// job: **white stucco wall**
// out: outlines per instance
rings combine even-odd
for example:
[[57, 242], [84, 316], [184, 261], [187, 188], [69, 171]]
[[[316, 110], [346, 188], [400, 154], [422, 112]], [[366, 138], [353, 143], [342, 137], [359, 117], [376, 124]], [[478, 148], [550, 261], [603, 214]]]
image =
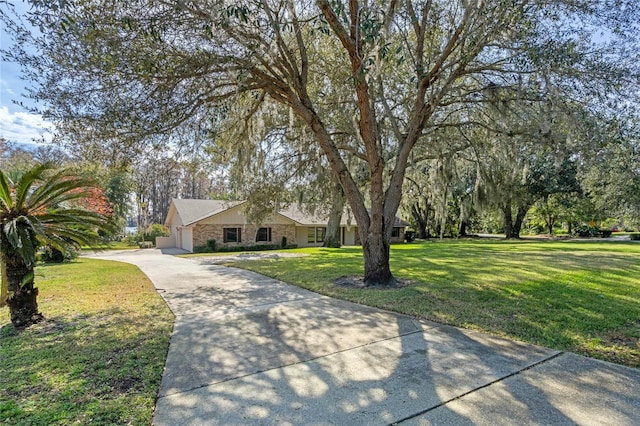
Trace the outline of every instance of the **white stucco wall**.
[[[240, 205], [211, 217], [197, 222], [204, 225], [209, 224], [217, 224], [221, 225], [234, 224], [246, 224], [250, 223], [247, 219], [243, 212], [243, 206]], [[285, 225], [291, 224], [295, 223], [291, 220], [278, 214], [265, 218], [263, 225], [279, 225], [277, 224]]]
[[355, 233], [356, 229], [354, 226], [348, 227], [350, 228], [344, 227], [342, 228], [344, 232], [344, 240], [343, 244], [346, 246], [351, 246], [355, 245]]
[[296, 227], [296, 244], [300, 247], [304, 247], [308, 246], [307, 239], [307, 227]]
[[172, 231], [172, 234], [168, 237], [156, 237], [155, 247], [158, 248], [172, 248], [177, 247], [176, 242], [175, 235]]
[[190, 252], [193, 252], [193, 232], [192, 228], [183, 227], [178, 230], [179, 239], [178, 244], [179, 248], [181, 248]]

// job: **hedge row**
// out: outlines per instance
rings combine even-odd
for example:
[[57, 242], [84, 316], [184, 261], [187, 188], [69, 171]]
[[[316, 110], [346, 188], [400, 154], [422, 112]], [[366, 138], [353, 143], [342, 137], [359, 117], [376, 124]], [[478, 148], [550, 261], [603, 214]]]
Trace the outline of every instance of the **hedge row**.
[[202, 253], [225, 252], [233, 252], [256, 251], [264, 251], [282, 249], [290, 249], [297, 248], [297, 244], [291, 244], [284, 246], [277, 244], [246, 245], [236, 246], [222, 246], [218, 247], [214, 244], [209, 244], [204, 246], [198, 246], [194, 247], [194, 253]]

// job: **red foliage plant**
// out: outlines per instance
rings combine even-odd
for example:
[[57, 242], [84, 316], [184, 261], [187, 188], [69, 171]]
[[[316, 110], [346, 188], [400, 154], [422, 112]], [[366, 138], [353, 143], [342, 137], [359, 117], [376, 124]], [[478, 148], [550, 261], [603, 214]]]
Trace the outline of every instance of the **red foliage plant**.
[[110, 218], [113, 214], [113, 207], [105, 195], [102, 188], [95, 186], [93, 187], [78, 188], [73, 191], [86, 193], [86, 197], [78, 198], [76, 201], [79, 207], [85, 210], [93, 212]]

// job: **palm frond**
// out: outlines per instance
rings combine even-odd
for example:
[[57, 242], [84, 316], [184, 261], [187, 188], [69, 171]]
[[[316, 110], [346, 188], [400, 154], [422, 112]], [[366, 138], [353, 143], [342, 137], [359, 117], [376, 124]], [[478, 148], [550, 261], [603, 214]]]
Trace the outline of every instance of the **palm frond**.
[[37, 164], [23, 174], [17, 182], [15, 189], [15, 204], [18, 208], [25, 205], [25, 201], [29, 195], [33, 186], [40, 180], [42, 180], [45, 176], [46, 171], [52, 168], [51, 163], [44, 163], [42, 164]]
[[13, 204], [13, 201], [11, 195], [10, 180], [6, 174], [0, 169], [0, 195], [1, 211], [8, 212]]
[[72, 200], [86, 198], [89, 194], [89, 189], [93, 186], [89, 180], [83, 178], [71, 176], [66, 172], [63, 171], [51, 177], [42, 183], [31, 195], [27, 203], [30, 210], [38, 210], [46, 206], [55, 206]]
[[[99, 213], [74, 206], [74, 201], [90, 198], [95, 187], [90, 180], [73, 174], [68, 170], [54, 171], [52, 164], [41, 164], [33, 167], [13, 182], [6, 174], [0, 172], [0, 208], [2, 204], [2, 197], [6, 198], [6, 213], [2, 217], [1, 229], [3, 245], [30, 265], [34, 263], [37, 246], [50, 245], [62, 251], [74, 246], [85, 245], [96, 246], [102, 241], [98, 233], [99, 230], [112, 231], [107, 217]], [[16, 194], [11, 194], [12, 189]]]

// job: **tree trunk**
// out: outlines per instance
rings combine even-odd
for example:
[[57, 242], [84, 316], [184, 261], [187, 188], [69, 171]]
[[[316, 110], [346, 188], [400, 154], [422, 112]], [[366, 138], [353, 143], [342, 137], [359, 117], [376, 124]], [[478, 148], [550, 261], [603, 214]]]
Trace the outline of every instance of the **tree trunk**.
[[[382, 285], [387, 286], [394, 285], [396, 281], [391, 273], [389, 263], [389, 243], [402, 193], [402, 186], [408, 155], [422, 128], [416, 129], [413, 142], [403, 144], [404, 150], [396, 158], [396, 166], [387, 190], [384, 189], [384, 160], [377, 152], [377, 140], [375, 115], [367, 103], [361, 100], [360, 92], [358, 105], [361, 113], [359, 124], [359, 132], [367, 152], [367, 160], [370, 170], [370, 185], [369, 200], [371, 207], [369, 212], [365, 206], [365, 197], [358, 187], [341, 155], [322, 122], [313, 109], [309, 100], [305, 98], [302, 103], [294, 102], [294, 109], [311, 128], [317, 141], [323, 150], [335, 176], [340, 183], [354, 216], [363, 248], [364, 264], [364, 286]], [[358, 92], [363, 88], [359, 87]]]
[[429, 211], [430, 211], [428, 203], [426, 204], [426, 208], [421, 208], [418, 200], [412, 204], [411, 208], [411, 212], [414, 219], [416, 225], [417, 237], [421, 239], [425, 239], [429, 238], [428, 227], [427, 229]]
[[459, 224], [458, 235], [460, 237], [466, 237], [467, 235], [467, 221], [461, 219]]
[[502, 210], [504, 218], [504, 230], [506, 238], [509, 239], [513, 238], [513, 221], [510, 201], [502, 206]]
[[446, 230], [447, 220], [447, 211], [448, 195], [448, 191], [444, 191], [441, 209], [440, 226], [439, 238], [443, 241]]
[[463, 237], [467, 236], [467, 229], [469, 218], [471, 214], [471, 206], [472, 200], [471, 196], [462, 196], [460, 203], [460, 212], [458, 234], [459, 237]]
[[376, 232], [370, 232], [367, 238], [363, 240], [363, 250], [365, 265], [364, 283], [366, 287], [375, 286], [391, 286], [395, 285], [396, 281], [390, 270], [389, 263], [390, 256], [389, 249], [390, 246], [388, 240], [382, 235]]
[[553, 234], [553, 228], [555, 224], [555, 217], [549, 216], [551, 217], [547, 217], [546, 222], [546, 223], [548, 230], [548, 235], [551, 237]]
[[332, 204], [324, 240], [323, 247], [339, 248], [341, 246], [340, 233], [340, 224], [344, 208], [345, 199], [344, 197], [344, 193], [340, 184], [335, 184], [333, 191]]
[[8, 279], [6, 274], [6, 270], [4, 261], [2, 258], [2, 262], [0, 265], [0, 307], [5, 307], [8, 296]]
[[3, 253], [2, 257], [3, 279], [6, 279], [8, 294], [6, 302], [9, 308], [11, 321], [15, 328], [22, 328], [41, 321], [43, 317], [38, 311], [37, 299], [38, 289], [34, 287], [34, 267], [27, 265], [20, 256], [9, 256]]
[[511, 238], [520, 239], [520, 234], [521, 228], [527, 213], [529, 209], [529, 205], [523, 205], [518, 207], [517, 216], [516, 214], [516, 219], [513, 224], [512, 230], [512, 234]]

